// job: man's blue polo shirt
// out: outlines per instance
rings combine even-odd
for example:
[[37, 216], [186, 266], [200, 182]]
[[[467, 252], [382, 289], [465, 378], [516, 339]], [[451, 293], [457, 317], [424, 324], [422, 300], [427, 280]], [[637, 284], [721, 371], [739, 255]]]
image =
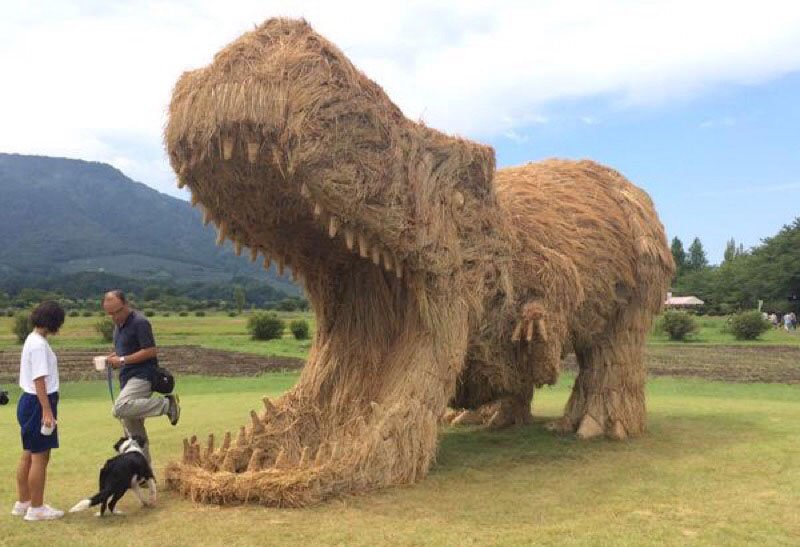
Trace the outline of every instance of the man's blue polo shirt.
[[[122, 326], [115, 326], [113, 338], [116, 355], [121, 357], [130, 355], [142, 349], [155, 347], [155, 341], [150, 323], [144, 316], [135, 311], [131, 311]], [[120, 386], [122, 389], [130, 378], [139, 378], [151, 381], [152, 373], [158, 365], [157, 357], [143, 362], [131, 365], [127, 364], [120, 368], [119, 376]]]

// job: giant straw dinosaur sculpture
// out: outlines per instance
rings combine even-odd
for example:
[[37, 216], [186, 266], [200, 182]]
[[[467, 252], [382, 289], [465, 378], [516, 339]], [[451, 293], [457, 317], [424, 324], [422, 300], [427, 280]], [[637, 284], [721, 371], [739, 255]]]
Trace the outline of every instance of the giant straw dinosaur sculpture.
[[184, 442], [184, 459], [167, 467], [167, 483], [195, 500], [222, 503], [253, 501], [276, 506], [301, 506], [340, 494], [417, 481], [425, 476], [435, 456], [439, 424], [445, 421], [501, 426], [528, 422], [534, 387], [555, 383], [565, 343], [573, 347], [581, 367], [563, 416], [550, 427], [586, 438], [603, 435], [618, 439], [642, 433], [645, 427], [643, 344], [653, 314], [659, 310], [674, 267], [663, 230], [648, 196], [613, 170], [589, 161], [551, 160], [495, 171], [493, 149], [408, 121], [379, 86], [360, 73], [340, 51], [301, 20], [271, 19], [218, 52], [210, 66], [183, 74], [175, 88], [164, 138], [173, 168], [208, 221], [217, 224], [220, 243], [230, 238], [238, 253], [248, 247], [252, 258], [287, 266], [302, 278], [318, 325], [308, 359], [297, 386], [275, 401], [267, 400], [233, 439], [229, 432], [216, 447], [213, 434], [204, 447], [193, 438]]

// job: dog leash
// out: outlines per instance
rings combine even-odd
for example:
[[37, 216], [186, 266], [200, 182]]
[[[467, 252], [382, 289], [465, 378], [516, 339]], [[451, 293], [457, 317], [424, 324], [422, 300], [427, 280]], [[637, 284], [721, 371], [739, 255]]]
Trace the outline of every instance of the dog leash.
[[[106, 368], [107, 383], [112, 404], [112, 408], [115, 403], [115, 399], [113, 393], [113, 378], [112, 367], [107, 365]], [[125, 437], [130, 438], [130, 434], [121, 418], [118, 418], [119, 422], [121, 426]]]

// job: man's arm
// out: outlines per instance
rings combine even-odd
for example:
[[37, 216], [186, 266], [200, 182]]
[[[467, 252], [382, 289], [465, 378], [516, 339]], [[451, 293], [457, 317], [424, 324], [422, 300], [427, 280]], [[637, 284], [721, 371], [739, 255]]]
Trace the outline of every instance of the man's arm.
[[[157, 348], [153, 346], [154, 347], [143, 348], [129, 355], [124, 356], [125, 360], [125, 366], [135, 365], [157, 357]], [[108, 361], [114, 369], [120, 367], [120, 357], [115, 355], [113, 357], [109, 357]]]

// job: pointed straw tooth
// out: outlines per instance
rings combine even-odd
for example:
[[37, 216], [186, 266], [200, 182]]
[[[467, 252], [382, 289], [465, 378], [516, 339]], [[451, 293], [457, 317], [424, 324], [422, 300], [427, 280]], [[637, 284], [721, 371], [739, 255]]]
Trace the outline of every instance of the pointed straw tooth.
[[247, 471], [258, 471], [262, 469], [261, 464], [262, 456], [264, 451], [260, 448], [256, 448], [253, 452], [248, 462]]
[[330, 461], [335, 460], [339, 453], [338, 442], [332, 442], [331, 444], [330, 457]]
[[354, 247], [354, 234], [353, 229], [349, 227], [344, 229], [345, 241], [348, 250], [352, 251]]
[[242, 244], [240, 241], [236, 240], [235, 242], [234, 240], [234, 249], [236, 256], [241, 256], [242, 250]]
[[307, 446], [305, 446], [302, 451], [299, 463], [299, 467], [303, 468], [304, 467], [308, 464], [310, 457], [310, 448]]
[[396, 276], [398, 279], [402, 279], [403, 273], [403, 266], [402, 262], [396, 260], [395, 269]]
[[314, 460], [314, 467], [318, 467], [322, 466], [325, 460], [325, 456], [326, 444], [320, 444]]
[[339, 229], [340, 223], [338, 218], [334, 216], [331, 216], [329, 222], [328, 234], [330, 238], [335, 237]]
[[255, 433], [260, 433], [264, 431], [263, 423], [259, 420], [258, 416], [255, 410], [251, 410], [250, 413], [252, 425], [252, 431]]
[[370, 404], [372, 411], [375, 415], [379, 414], [381, 410], [381, 405], [375, 401], [371, 401]]
[[531, 342], [533, 338], [534, 328], [534, 323], [533, 321], [529, 321], [527, 325], [526, 340], [529, 342]]
[[234, 143], [233, 137], [224, 137], [222, 142], [223, 150], [223, 160], [229, 160], [232, 158]]
[[521, 321], [517, 323], [512, 335], [512, 342], [518, 342], [520, 341], [523, 328], [523, 324]]
[[209, 211], [207, 209], [203, 208], [202, 213], [202, 221], [204, 226], [207, 226], [211, 220], [211, 215]]
[[236, 445], [239, 446], [244, 446], [246, 443], [246, 434], [245, 427], [241, 425], [239, 433], [236, 440]]
[[279, 276], [283, 276], [284, 274], [285, 265], [284, 258], [279, 256], [278, 261], [278, 272]]
[[197, 443], [197, 437], [196, 435], [192, 435], [190, 439], [190, 444], [193, 445]]
[[258, 156], [259, 144], [258, 142], [248, 142], [247, 146], [247, 150], [248, 162], [253, 165], [256, 161]]
[[311, 195], [310, 191], [305, 183], [302, 183], [300, 191], [301, 195], [305, 198], [309, 198], [312, 196]]
[[209, 434], [207, 447], [205, 457], [207, 459], [213, 454], [214, 450], [215, 439], [213, 433]]
[[218, 228], [218, 234], [216, 242], [217, 246], [223, 245], [227, 237], [227, 232], [226, 225], [221, 221]]
[[265, 256], [263, 262], [263, 266], [265, 270], [269, 270], [271, 266], [271, 261], [269, 257], [267, 256]]
[[279, 469], [285, 467], [288, 463], [288, 458], [284, 449], [281, 447], [275, 461], [274, 466], [275, 469]]
[[374, 265], [380, 265], [381, 252], [379, 247], [377, 245], [372, 247], [371, 254], [371, 258]]
[[544, 319], [539, 318], [541, 319], [536, 320], [536, 324], [538, 333], [539, 333], [539, 336], [545, 343], [548, 339], [547, 332], [545, 328], [545, 326]]
[[183, 463], [185, 464], [189, 463], [189, 449], [190, 447], [188, 439], [184, 438], [183, 441]]
[[384, 268], [386, 271], [391, 272], [393, 269], [393, 261], [390, 253], [386, 250], [384, 250], [382, 254], [383, 258]]
[[201, 457], [201, 448], [199, 444], [196, 444], [192, 445], [192, 453], [191, 460], [192, 458], [192, 463], [196, 465], [200, 464], [202, 462]]
[[367, 238], [365, 234], [361, 232], [358, 233], [358, 238], [359, 256], [362, 258], [367, 258], [369, 255], [369, 247]]
[[191, 193], [190, 200], [191, 206], [193, 207], [197, 205], [198, 201], [198, 199], [195, 193]]
[[314, 217], [319, 218], [322, 214], [324, 210], [320, 203], [316, 203], [313, 211]]
[[185, 180], [181, 177], [179, 176], [177, 179], [177, 185], [178, 189], [182, 189], [184, 188], [186, 184]]
[[225, 452], [230, 448], [231, 442], [231, 436], [232, 438], [230, 431], [227, 431], [225, 435], [223, 441], [223, 443], [221, 447], [221, 451]]
[[264, 405], [265, 411], [265, 419], [269, 419], [275, 416], [277, 412], [277, 409], [268, 397], [263, 397], [262, 401]]
[[234, 452], [230, 451], [225, 453], [221, 467], [222, 471], [235, 472], [235, 459]]
[[258, 249], [254, 247], [250, 249], [250, 258], [251, 264], [255, 262], [258, 256]]
[[459, 208], [463, 207], [463, 206], [465, 202], [464, 196], [460, 191], [456, 190], [453, 194], [453, 201], [455, 205]]

